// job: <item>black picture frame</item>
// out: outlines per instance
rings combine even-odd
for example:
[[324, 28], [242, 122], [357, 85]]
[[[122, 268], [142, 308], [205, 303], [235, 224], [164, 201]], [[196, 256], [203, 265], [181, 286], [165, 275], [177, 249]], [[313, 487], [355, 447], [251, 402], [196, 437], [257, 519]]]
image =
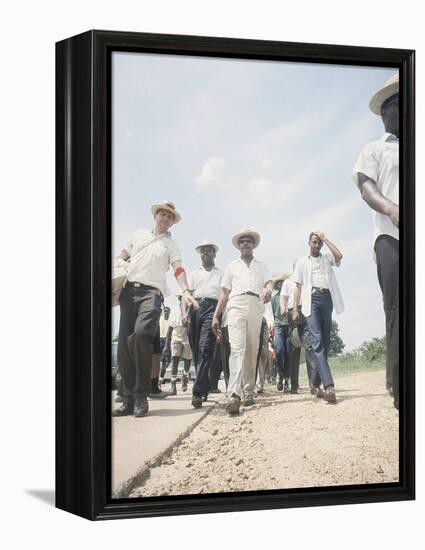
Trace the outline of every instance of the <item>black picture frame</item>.
[[[104, 31], [93, 30], [56, 43], [56, 332], [56, 507], [92, 520], [311, 506], [405, 500], [415, 499], [415, 329], [415, 207], [415, 162], [414, 51], [408, 50], [204, 37]], [[111, 499], [110, 480], [111, 445], [110, 428], [110, 342], [111, 188], [110, 165], [110, 97], [111, 55], [112, 51], [126, 51], [249, 59], [392, 67], [400, 70], [401, 127], [400, 173], [403, 184], [400, 200], [401, 216], [401, 258], [400, 275], [402, 334], [400, 347], [401, 363], [400, 391], [400, 475], [397, 483], [174, 497], [116, 500]]]

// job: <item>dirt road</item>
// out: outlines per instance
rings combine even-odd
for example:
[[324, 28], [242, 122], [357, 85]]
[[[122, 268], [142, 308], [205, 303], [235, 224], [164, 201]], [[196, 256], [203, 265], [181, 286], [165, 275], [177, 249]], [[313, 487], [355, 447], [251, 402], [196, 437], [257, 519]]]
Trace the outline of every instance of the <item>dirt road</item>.
[[224, 401], [216, 406], [181, 444], [156, 467], [151, 469], [150, 477], [141, 486], [134, 489], [130, 496], [134, 497], [189, 494], [353, 484], [393, 482], [398, 480], [398, 413], [393, 407], [391, 398], [385, 393], [384, 370], [336, 376], [338, 405], [328, 405], [322, 400], [312, 399], [306, 387], [297, 395], [283, 394], [270, 385], [253, 407], [242, 409], [238, 417], [229, 417], [224, 408]]

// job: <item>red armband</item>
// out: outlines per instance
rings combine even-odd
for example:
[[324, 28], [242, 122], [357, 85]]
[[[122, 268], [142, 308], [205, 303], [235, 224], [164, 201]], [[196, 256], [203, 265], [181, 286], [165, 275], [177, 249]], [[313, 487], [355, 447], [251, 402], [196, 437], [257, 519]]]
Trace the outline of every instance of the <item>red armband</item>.
[[185, 273], [185, 269], [183, 267], [179, 267], [175, 270], [174, 274], [175, 278], [179, 278], [178, 277], [181, 273]]

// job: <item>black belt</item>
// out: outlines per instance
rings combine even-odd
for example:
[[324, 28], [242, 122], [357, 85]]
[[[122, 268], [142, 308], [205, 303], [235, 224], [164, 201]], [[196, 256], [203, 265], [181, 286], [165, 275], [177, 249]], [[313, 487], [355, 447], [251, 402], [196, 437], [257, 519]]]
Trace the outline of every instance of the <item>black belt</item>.
[[319, 292], [320, 293], [328, 293], [330, 292], [329, 289], [326, 288], [312, 287], [312, 294]]
[[218, 300], [216, 299], [215, 299], [204, 297], [199, 298], [193, 297], [198, 303], [200, 305], [202, 305], [204, 303], [212, 303], [217, 304]]
[[239, 295], [244, 295], [253, 296], [259, 298], [261, 297], [257, 294], [250, 291], [246, 291], [248, 292], [245, 292]]
[[146, 289], [147, 290], [152, 290], [159, 291], [159, 289], [155, 287], [136, 282], [127, 281], [126, 286], [130, 286], [134, 288], [139, 288], [142, 290]]

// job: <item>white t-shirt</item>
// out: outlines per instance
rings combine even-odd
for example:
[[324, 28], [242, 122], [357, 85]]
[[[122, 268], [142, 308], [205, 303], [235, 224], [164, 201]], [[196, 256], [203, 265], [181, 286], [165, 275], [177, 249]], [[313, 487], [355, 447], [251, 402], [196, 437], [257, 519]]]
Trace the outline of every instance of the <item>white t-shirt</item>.
[[[399, 205], [399, 141], [397, 137], [389, 133], [385, 133], [381, 139], [372, 142], [366, 145], [362, 150], [353, 169], [353, 179], [356, 185], [359, 186], [358, 174], [361, 173], [375, 182], [378, 188], [384, 196], [396, 204]], [[374, 241], [382, 234], [389, 235], [399, 240], [399, 229], [395, 227], [388, 216], [373, 210], [374, 234]]]
[[165, 297], [169, 292], [166, 282], [166, 274], [171, 264], [177, 261], [181, 261], [181, 254], [178, 246], [171, 238], [170, 232], [156, 237], [151, 230], [140, 229], [134, 233], [127, 244], [126, 249], [130, 257], [129, 263], [128, 280], [131, 282], [138, 282], [159, 289]]
[[271, 273], [265, 264], [253, 258], [248, 268], [244, 260], [239, 258], [229, 264], [226, 269], [222, 281], [221, 286], [231, 291], [229, 296], [229, 300], [234, 296], [240, 295], [249, 292], [260, 295], [266, 283], [272, 280]]
[[[298, 259], [292, 279], [294, 282], [302, 284], [301, 294], [302, 308], [302, 312], [305, 317], [311, 316], [311, 297], [313, 285], [313, 262], [309, 255]], [[339, 266], [341, 262], [336, 262], [333, 254], [320, 254], [321, 271], [326, 277], [334, 308], [337, 314], [341, 313], [344, 309], [344, 302], [333, 270], [333, 266]]]
[[195, 298], [208, 298], [218, 300], [221, 292], [222, 271], [215, 266], [210, 272], [202, 266], [190, 273], [189, 280], [189, 288], [194, 291], [192, 296]]
[[[287, 296], [288, 298], [287, 308], [289, 309], [293, 309], [294, 303], [294, 294], [296, 286], [296, 284], [292, 279], [285, 279], [285, 280], [282, 285], [280, 294], [282, 295], [280, 296]], [[300, 298], [300, 306], [302, 302]]]

